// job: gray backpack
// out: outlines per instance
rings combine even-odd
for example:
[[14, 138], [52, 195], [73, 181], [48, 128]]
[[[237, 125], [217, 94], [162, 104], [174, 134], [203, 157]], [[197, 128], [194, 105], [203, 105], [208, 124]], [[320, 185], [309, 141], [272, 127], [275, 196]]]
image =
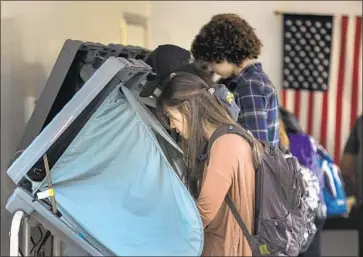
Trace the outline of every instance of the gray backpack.
[[[284, 154], [277, 148], [267, 143], [261, 142], [264, 150], [261, 156], [261, 165], [256, 169], [255, 214], [255, 219], [254, 230], [252, 235], [248, 230], [243, 221], [231, 198], [228, 193], [225, 199], [239, 225], [251, 248], [253, 256], [295, 256], [307, 249], [311, 242], [316, 231], [314, 221], [318, 205], [319, 195], [319, 182], [307, 170], [300, 166], [296, 158], [291, 155]], [[221, 127], [214, 132], [209, 141], [206, 156], [208, 160], [210, 150], [212, 145], [216, 139], [225, 134], [232, 133], [240, 135], [251, 144], [251, 135], [246, 134], [249, 133], [237, 125], [230, 125]]]

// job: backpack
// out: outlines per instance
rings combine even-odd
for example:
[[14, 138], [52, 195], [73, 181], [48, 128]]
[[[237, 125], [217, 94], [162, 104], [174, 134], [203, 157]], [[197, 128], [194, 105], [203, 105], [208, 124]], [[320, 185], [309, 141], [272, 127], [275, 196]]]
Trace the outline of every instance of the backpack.
[[326, 218], [326, 211], [327, 213], [326, 207], [325, 200], [323, 192], [325, 186], [324, 173], [321, 168], [319, 164], [317, 150], [313, 143], [312, 138], [308, 135], [300, 133], [296, 134], [297, 133], [288, 133], [288, 136], [290, 144], [289, 147], [292, 154], [294, 156], [298, 159], [299, 163], [307, 168], [317, 176], [320, 188], [319, 193], [319, 201], [320, 199], [319, 210], [317, 216], [322, 219]]
[[343, 181], [340, 169], [334, 162], [331, 157], [328, 153], [321, 145], [317, 144], [318, 161], [321, 169], [324, 173], [324, 179], [325, 185], [323, 189], [323, 193], [327, 209], [327, 217], [336, 216], [342, 216], [346, 214], [348, 210], [347, 209], [346, 193], [345, 193]]
[[[256, 169], [255, 216], [254, 232], [251, 234], [248, 230], [238, 212], [228, 193], [225, 200], [232, 212], [251, 248], [253, 256], [296, 256], [301, 252], [307, 249], [316, 232], [316, 228], [313, 222], [315, 218], [315, 212], [317, 205], [318, 192], [309, 189], [311, 174], [305, 168], [300, 166], [296, 158], [291, 155], [284, 155], [279, 149], [272, 145], [261, 141], [263, 148], [261, 155], [261, 165]], [[211, 147], [216, 139], [225, 134], [231, 133], [241, 135], [252, 147], [251, 134], [237, 125], [223, 125], [214, 132], [209, 141], [206, 155], [207, 165]]]

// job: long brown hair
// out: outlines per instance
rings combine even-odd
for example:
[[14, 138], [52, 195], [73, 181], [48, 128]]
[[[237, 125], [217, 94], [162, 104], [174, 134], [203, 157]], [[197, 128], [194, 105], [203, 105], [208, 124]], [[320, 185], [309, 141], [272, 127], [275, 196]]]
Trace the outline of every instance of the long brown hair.
[[[158, 115], [168, 126], [170, 122], [166, 113], [166, 108], [173, 108], [181, 113], [184, 119], [184, 131], [187, 131], [187, 138], [182, 138], [181, 147], [184, 153], [184, 157], [186, 165], [186, 171], [183, 175], [186, 180], [187, 184], [189, 190], [196, 199], [199, 196], [201, 180], [203, 177], [204, 166], [198, 165], [197, 159], [203, 152], [206, 140], [204, 128], [209, 128], [216, 129], [223, 125], [237, 123], [232, 119], [223, 105], [214, 95], [209, 92], [210, 86], [203, 80], [197, 76], [186, 72], [180, 72], [166, 82], [157, 102], [157, 111]], [[251, 137], [252, 142], [257, 142], [252, 136]]]

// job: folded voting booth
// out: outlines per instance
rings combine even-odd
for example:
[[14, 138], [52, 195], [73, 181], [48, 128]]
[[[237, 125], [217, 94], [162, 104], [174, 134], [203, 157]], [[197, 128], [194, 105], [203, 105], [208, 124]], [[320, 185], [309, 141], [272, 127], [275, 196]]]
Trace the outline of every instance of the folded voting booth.
[[[182, 153], [178, 146], [153, 115], [145, 104], [152, 103], [154, 99], [143, 99], [138, 96], [144, 81], [152, 69], [140, 59], [130, 58], [130, 50], [127, 57], [120, 57], [120, 53], [99, 56], [100, 45], [94, 45], [98, 56], [88, 63], [85, 61], [90, 54], [89, 43], [69, 40], [63, 49], [73, 45], [77, 48], [68, 59], [68, 69], [61, 69], [60, 60], [67, 59], [61, 54], [56, 63], [42, 96], [49, 94], [45, 102], [41, 103], [41, 96], [37, 107], [44, 105], [42, 110], [36, 109], [28, 126], [38, 131], [26, 132], [20, 144], [19, 149], [25, 148], [8, 169], [7, 173], [17, 186], [6, 205], [6, 209], [14, 215], [11, 231], [11, 256], [19, 256], [18, 236], [20, 221], [31, 219], [38, 223], [65, 246], [65, 253], [61, 248], [53, 249], [53, 255], [84, 256], [196, 256], [201, 254], [203, 243], [203, 226], [194, 201], [181, 180], [180, 175], [182, 168]], [[29, 232], [25, 229], [23, 256], [35, 255], [29, 248]], [[71, 90], [66, 88], [76, 84], [69, 81], [83, 80], [78, 89]], [[63, 72], [55, 83], [54, 73], [58, 71]], [[57, 88], [50, 89], [53, 85], [49, 84], [52, 79]], [[82, 61], [74, 61], [83, 53]], [[120, 47], [106, 46], [110, 50]]]

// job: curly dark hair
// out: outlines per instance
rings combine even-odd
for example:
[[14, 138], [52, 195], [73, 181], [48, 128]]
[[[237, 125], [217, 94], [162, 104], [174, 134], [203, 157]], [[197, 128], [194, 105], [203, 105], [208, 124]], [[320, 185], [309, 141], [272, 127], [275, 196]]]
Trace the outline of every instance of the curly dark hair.
[[194, 39], [192, 44], [191, 51], [195, 59], [210, 62], [215, 62], [219, 63], [225, 60], [236, 65], [240, 65], [245, 59], [255, 59], [260, 55], [262, 44], [256, 35], [253, 28], [243, 19], [236, 14], [219, 14], [212, 17], [212, 19], [205, 25], [201, 29], [198, 35]]

